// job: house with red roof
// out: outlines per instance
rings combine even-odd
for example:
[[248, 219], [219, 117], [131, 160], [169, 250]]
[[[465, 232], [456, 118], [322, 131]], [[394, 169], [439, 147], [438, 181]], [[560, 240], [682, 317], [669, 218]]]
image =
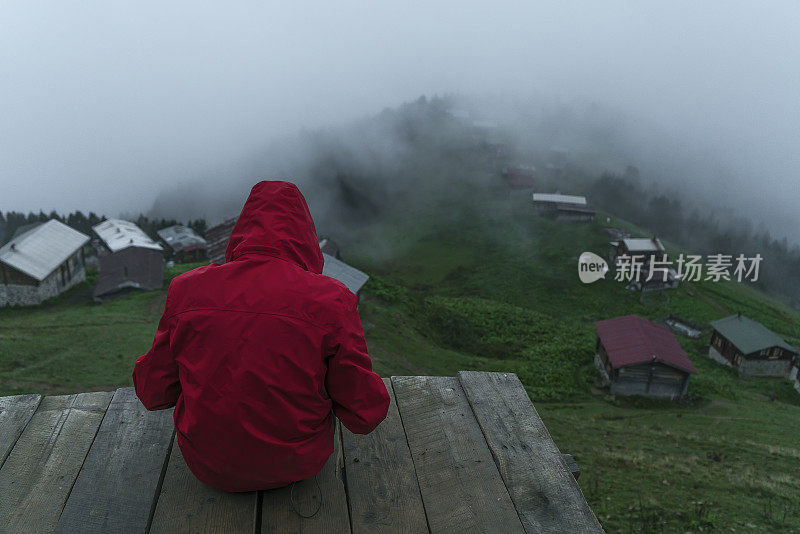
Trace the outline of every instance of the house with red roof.
[[610, 386], [610, 392], [615, 395], [640, 395], [660, 398], [677, 399], [686, 393], [690, 375], [697, 374], [697, 370], [673, 334], [667, 327], [650, 321], [635, 315], [628, 315], [594, 323], [598, 336], [595, 358], [595, 364], [606, 384]]

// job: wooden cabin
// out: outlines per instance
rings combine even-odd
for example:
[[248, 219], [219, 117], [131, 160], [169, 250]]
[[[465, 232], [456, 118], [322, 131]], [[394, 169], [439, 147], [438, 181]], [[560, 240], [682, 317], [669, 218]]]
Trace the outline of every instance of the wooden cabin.
[[551, 217], [557, 220], [580, 221], [591, 221], [595, 219], [596, 215], [596, 210], [588, 205], [585, 197], [572, 195], [563, 195], [559, 193], [534, 193], [532, 196], [533, 205], [536, 211], [540, 214]]
[[792, 368], [797, 359], [797, 348], [791, 346], [780, 337], [760, 323], [739, 314], [711, 322], [712, 332], [709, 349], [709, 357], [721, 363], [734, 367], [744, 374], [753, 375], [789, 377], [792, 372]]
[[176, 261], [183, 263], [200, 261], [206, 257], [207, 245], [206, 240], [198, 235], [194, 230], [182, 225], [174, 225], [169, 227], [158, 230], [157, 234], [167, 246]]
[[85, 260], [83, 247], [91, 238], [55, 219], [51, 219], [16, 235], [0, 249], [0, 306], [26, 306], [39, 304], [45, 300], [58, 295], [77, 284], [85, 280]]
[[210, 262], [222, 264], [225, 263], [225, 255], [230, 236], [238, 218], [230, 218], [219, 224], [206, 230], [205, 238], [207, 243], [207, 254]]
[[[336, 279], [341, 282], [357, 296], [363, 286], [370, 278], [367, 274], [347, 264], [339, 259], [339, 246], [329, 238], [322, 238], [319, 242], [324, 262], [322, 274]], [[206, 234], [209, 238], [209, 254], [211, 262], [225, 264], [225, 253], [236, 219], [230, 219], [223, 223], [211, 229]]]
[[616, 257], [623, 256], [638, 257], [643, 265], [650, 261], [651, 255], [657, 261], [663, 260], [666, 256], [666, 252], [662, 242], [655, 236], [651, 238], [635, 237], [624, 238], [610, 243], [611, 247], [610, 259], [612, 263], [616, 263]]
[[[610, 242], [611, 248], [609, 256], [610, 262], [616, 265], [618, 257], [625, 256], [636, 262], [639, 267], [640, 277], [629, 284], [629, 289], [645, 292], [677, 288], [680, 282], [680, 278], [676, 270], [670, 266], [663, 267], [666, 271], [666, 277], [664, 271], [658, 270], [650, 278], [650, 261], [657, 262], [667, 260], [667, 255], [662, 242], [656, 237], [649, 238], [637, 237], [628, 237]], [[656, 265], [656, 269], [663, 268]]]
[[595, 323], [598, 338], [596, 347], [595, 364], [605, 383], [610, 386], [610, 392], [615, 395], [639, 395], [658, 398], [675, 399], [679, 398], [687, 392], [690, 375], [697, 374], [697, 370], [670, 330], [666, 327], [635, 315], [628, 315]]
[[163, 284], [163, 270], [164, 266], [163, 247], [154, 241], [134, 223], [119, 219], [108, 219], [92, 228], [103, 243], [99, 254], [98, 281], [93, 293], [95, 301], [106, 300], [136, 290], [152, 290], [161, 288]]

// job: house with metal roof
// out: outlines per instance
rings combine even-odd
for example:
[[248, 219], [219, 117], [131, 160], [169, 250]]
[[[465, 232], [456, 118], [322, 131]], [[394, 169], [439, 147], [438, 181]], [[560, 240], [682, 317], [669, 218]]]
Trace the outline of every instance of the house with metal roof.
[[637, 237], [630, 237], [610, 242], [612, 248], [611, 255], [612, 262], [615, 262], [617, 256], [639, 256], [645, 263], [653, 255], [657, 261], [663, 259], [666, 254], [665, 248], [660, 239], [655, 236], [651, 238]]
[[652, 397], [674, 399], [681, 397], [687, 392], [689, 379], [692, 374], [697, 374], [697, 370], [673, 334], [666, 326], [655, 323], [635, 315], [628, 315], [594, 323], [598, 336], [596, 345], [595, 364], [605, 384], [610, 387], [610, 392], [615, 395], [640, 395]]
[[566, 195], [558, 193], [533, 193], [532, 198], [534, 208], [541, 214], [553, 217], [557, 220], [586, 221], [594, 220], [596, 216], [596, 212], [595, 208], [589, 206], [584, 196]]
[[[324, 262], [322, 274], [339, 280], [355, 294], [358, 295], [362, 287], [369, 279], [368, 275], [342, 261], [338, 257], [340, 248], [329, 238], [325, 237], [320, 240], [319, 244]], [[225, 222], [212, 228], [207, 233], [209, 248], [209, 255], [211, 262], [225, 264], [225, 253], [236, 219], [230, 219]]]
[[779, 336], [760, 323], [744, 316], [740, 313], [711, 322], [712, 332], [708, 355], [714, 360], [737, 369], [743, 374], [754, 375], [788, 377], [797, 358], [798, 349], [788, 344]]
[[192, 229], [180, 224], [158, 230], [157, 234], [167, 246], [169, 251], [171, 251], [173, 258], [179, 262], [186, 262], [199, 261], [206, 257], [207, 243], [205, 239], [201, 237]]
[[100, 250], [98, 281], [94, 289], [94, 297], [97, 301], [110, 299], [135, 290], [152, 290], [161, 288], [163, 284], [163, 272], [164, 264], [163, 247], [152, 239], [133, 222], [117, 219], [108, 219], [94, 226], [93, 230], [102, 242], [103, 246]]
[[324, 264], [322, 274], [336, 279], [343, 283], [352, 292], [357, 295], [363, 286], [368, 281], [369, 276], [365, 273], [328, 254], [323, 253]]
[[85, 280], [85, 262], [83, 247], [91, 238], [53, 218], [17, 235], [0, 248], [0, 306], [23, 306], [39, 304], [45, 300], [58, 295], [77, 284]]
[[126, 248], [133, 247], [149, 249], [159, 251], [163, 251], [163, 247], [152, 239], [134, 223], [129, 221], [118, 219], [108, 219], [92, 227], [92, 229], [102, 241], [107, 250], [113, 253], [118, 252]]
[[[677, 288], [681, 279], [676, 270], [668, 265], [655, 263], [667, 260], [665, 247], [659, 238], [654, 236], [650, 238], [640, 237], [626, 237], [609, 243], [611, 247], [609, 256], [610, 262], [616, 266], [619, 257], [627, 257], [629, 262], [634, 262], [638, 267], [639, 277], [628, 285], [628, 289], [645, 292]], [[655, 267], [654, 272], [650, 275], [651, 261]]]

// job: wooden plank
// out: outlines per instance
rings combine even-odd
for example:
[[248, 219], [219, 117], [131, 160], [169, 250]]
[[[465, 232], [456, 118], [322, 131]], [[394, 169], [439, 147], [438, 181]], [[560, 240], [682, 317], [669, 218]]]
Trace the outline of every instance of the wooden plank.
[[321, 471], [315, 476], [320, 488], [318, 489], [312, 478], [296, 483], [294, 490], [294, 503], [302, 514], [312, 514], [317, 508], [321, 492], [323, 501], [318, 513], [313, 518], [302, 518], [290, 509], [290, 486], [264, 491], [262, 497], [261, 534], [274, 533], [313, 534], [321, 533], [344, 534], [351, 532], [347, 500], [343, 480], [343, 468], [340, 423], [336, 420], [334, 440], [334, 451]]
[[348, 500], [353, 533], [428, 533], [426, 517], [410, 451], [397, 407], [390, 379], [386, 378], [384, 382], [390, 395], [391, 401], [387, 417], [372, 433], [365, 435], [355, 435], [342, 426], [342, 437]]
[[41, 400], [41, 395], [19, 395], [15, 396], [0, 397], [0, 468], [2, 466], [25, 427], [35, 412]]
[[523, 532], [522, 525], [485, 440], [457, 378], [453, 377], [391, 377], [394, 391], [418, 478], [430, 530], [433, 534], [474, 532], [493, 533]]
[[163, 483], [150, 530], [150, 534], [207, 533], [244, 533], [251, 534], [256, 531], [256, 519], [258, 503], [258, 492], [232, 493], [218, 490], [199, 481], [188, 468], [176, 441], [172, 447]]
[[579, 479], [580, 473], [580, 468], [577, 462], [571, 454], [561, 454], [561, 458], [562, 462], [567, 470], [572, 474], [576, 481]]
[[57, 533], [85, 532], [124, 533], [146, 532], [151, 512], [174, 432], [171, 410], [147, 411], [136, 396], [133, 388], [121, 388], [116, 391], [67, 501], [56, 528]]
[[113, 393], [109, 392], [97, 392], [72, 395], [45, 397], [18, 440], [0, 471], [0, 515], [4, 522], [3, 527], [10, 532], [31, 532], [44, 533], [53, 531], [63, 507], [97, 431]]
[[461, 371], [459, 378], [472, 408], [527, 532], [602, 532], [602, 528], [587, 503], [575, 479], [565, 467], [558, 449], [537, 413], [517, 376], [512, 373], [490, 373]]

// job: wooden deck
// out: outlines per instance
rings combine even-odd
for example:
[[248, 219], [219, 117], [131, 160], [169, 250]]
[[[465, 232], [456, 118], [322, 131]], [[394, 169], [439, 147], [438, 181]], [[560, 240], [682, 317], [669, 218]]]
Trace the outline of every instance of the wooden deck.
[[[198, 482], [189, 471], [174, 440], [172, 411], [146, 412], [131, 389], [58, 396], [25, 395], [0, 398], [0, 532], [99, 532], [350, 533], [483, 532], [487, 533], [542, 532], [603, 532], [577, 485], [575, 464], [558, 450], [515, 374], [462, 372], [456, 377], [394, 377], [384, 380], [393, 399], [387, 419], [369, 436], [354, 435], [337, 424], [335, 452], [317, 478], [324, 498], [318, 515], [304, 520], [290, 510], [289, 488], [238, 494], [221, 492]], [[295, 486], [295, 502], [302, 513], [314, 511], [319, 493], [312, 481], [303, 481]]]

